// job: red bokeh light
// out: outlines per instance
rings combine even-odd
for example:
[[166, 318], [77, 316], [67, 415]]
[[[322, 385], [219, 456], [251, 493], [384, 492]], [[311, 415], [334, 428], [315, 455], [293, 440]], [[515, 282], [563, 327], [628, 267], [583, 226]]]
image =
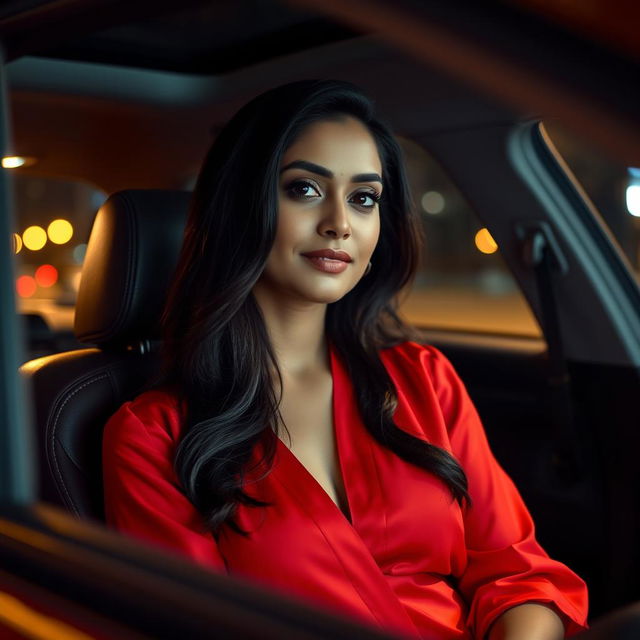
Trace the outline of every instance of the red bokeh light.
[[26, 298], [31, 297], [36, 292], [37, 286], [35, 279], [33, 277], [24, 275], [26, 276], [20, 276], [16, 281], [16, 290], [19, 297]]
[[35, 280], [39, 286], [44, 287], [44, 288], [53, 286], [57, 282], [58, 278], [58, 271], [54, 266], [47, 264], [41, 266], [36, 270], [35, 275]]

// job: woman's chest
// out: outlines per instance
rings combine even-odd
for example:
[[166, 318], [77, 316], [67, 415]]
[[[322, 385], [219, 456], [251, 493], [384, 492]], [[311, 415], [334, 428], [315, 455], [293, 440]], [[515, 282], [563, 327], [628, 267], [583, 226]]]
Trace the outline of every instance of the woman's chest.
[[[259, 508], [240, 506], [237, 521], [250, 534], [244, 537], [228, 532], [220, 539], [220, 547], [231, 571], [272, 576], [285, 583], [305, 575], [312, 580], [314, 575], [343, 576], [348, 565], [376, 575], [397, 576], [427, 573], [444, 576], [461, 575], [466, 565], [466, 549], [462, 513], [444, 482], [433, 474], [407, 462], [375, 440], [363, 424], [354, 388], [345, 372], [333, 359], [333, 387], [316, 388], [316, 395], [295, 394], [283, 397], [283, 419], [292, 426], [292, 450], [277, 440], [273, 469], [246, 487], [249, 493], [269, 505]], [[424, 433], [430, 442], [447, 447], [447, 432], [436, 402], [415, 402], [401, 394], [396, 417], [400, 427], [414, 434]], [[342, 480], [347, 519], [336, 503], [336, 479]], [[302, 442], [309, 442], [309, 448], [296, 446]]]
[[297, 385], [290, 383], [285, 385], [280, 405], [280, 414], [284, 428], [280, 437], [283, 443], [337, 506], [349, 518], [344, 484], [340, 468], [335, 434], [333, 408], [333, 391], [331, 375], [323, 377], [313, 385]]
[[421, 573], [460, 575], [466, 563], [463, 521], [460, 509], [441, 480], [429, 473], [401, 460], [396, 454], [383, 448], [366, 433], [362, 438], [352, 438], [338, 448], [346, 504], [351, 516], [351, 523], [317, 480], [283, 444], [279, 442], [274, 466], [270, 474], [249, 488], [249, 493], [270, 505], [262, 508], [239, 507], [238, 524], [250, 534], [244, 537], [228, 532], [220, 539], [220, 548], [231, 570], [255, 575], [257, 571], [266, 577], [276, 574], [286, 582], [302, 574], [342, 572], [341, 565], [344, 559], [387, 575], [410, 575]]

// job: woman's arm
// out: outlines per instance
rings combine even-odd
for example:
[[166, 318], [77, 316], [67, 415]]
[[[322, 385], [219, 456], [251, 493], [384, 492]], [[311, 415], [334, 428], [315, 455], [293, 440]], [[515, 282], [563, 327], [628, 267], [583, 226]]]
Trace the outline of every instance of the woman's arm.
[[158, 392], [148, 392], [137, 399], [122, 406], [106, 425], [103, 440], [103, 469], [106, 519], [108, 524], [122, 532], [185, 556], [196, 562], [217, 572], [226, 572], [225, 565], [214, 538], [205, 526], [203, 519], [181, 490], [173, 466], [175, 444], [179, 433], [180, 415], [168, 397]]
[[561, 640], [564, 636], [564, 626], [559, 616], [551, 608], [535, 603], [527, 603], [509, 609], [497, 618], [490, 630], [487, 637], [488, 640]]
[[[463, 511], [467, 562], [457, 584], [460, 592], [470, 604], [468, 625], [478, 638], [493, 640], [501, 638], [551, 638], [575, 635], [586, 627], [587, 594], [584, 582], [565, 566], [549, 557], [536, 541], [533, 522], [515, 486], [493, 456], [479, 417], [462, 383], [447, 359], [435, 349], [426, 347], [423, 357], [425, 367], [436, 393], [448, 430], [452, 452], [467, 474], [472, 504]], [[557, 633], [553, 635], [554, 625], [547, 633], [542, 626], [538, 635], [525, 635], [536, 631], [544, 619], [556, 622], [553, 611], [557, 611], [562, 621]], [[495, 636], [488, 631], [495, 625]], [[544, 606], [547, 602], [551, 608], [547, 611]], [[532, 619], [529, 612], [538, 612]]]

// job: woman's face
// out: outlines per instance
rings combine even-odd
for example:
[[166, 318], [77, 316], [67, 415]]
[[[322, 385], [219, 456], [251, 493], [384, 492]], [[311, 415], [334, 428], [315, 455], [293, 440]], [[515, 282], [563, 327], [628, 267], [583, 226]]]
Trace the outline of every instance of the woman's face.
[[338, 300], [354, 287], [363, 275], [377, 243], [380, 227], [379, 207], [378, 202], [382, 192], [382, 174], [381, 163], [373, 137], [361, 122], [350, 116], [337, 121], [319, 121], [308, 126], [285, 152], [280, 169], [278, 223], [275, 241], [258, 286], [261, 291], [282, 300], [322, 303], [330, 303]]

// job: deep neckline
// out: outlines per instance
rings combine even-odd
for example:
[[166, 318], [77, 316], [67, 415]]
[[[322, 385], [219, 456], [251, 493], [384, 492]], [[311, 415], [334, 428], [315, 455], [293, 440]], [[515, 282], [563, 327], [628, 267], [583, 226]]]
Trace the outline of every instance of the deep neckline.
[[[344, 498], [344, 507], [346, 511], [336, 502], [316, 478], [278, 435], [277, 440], [278, 452], [297, 467], [301, 474], [317, 487], [323, 496], [352, 527], [353, 525], [353, 511], [348, 486], [348, 482], [345, 476], [345, 467], [340, 436], [342, 427], [336, 405], [336, 374], [338, 365], [337, 358], [333, 348], [329, 346], [329, 356], [330, 372], [332, 381], [331, 402], [332, 429], [334, 442], [336, 469], [342, 483]], [[340, 498], [339, 492], [336, 490], [336, 497]]]

